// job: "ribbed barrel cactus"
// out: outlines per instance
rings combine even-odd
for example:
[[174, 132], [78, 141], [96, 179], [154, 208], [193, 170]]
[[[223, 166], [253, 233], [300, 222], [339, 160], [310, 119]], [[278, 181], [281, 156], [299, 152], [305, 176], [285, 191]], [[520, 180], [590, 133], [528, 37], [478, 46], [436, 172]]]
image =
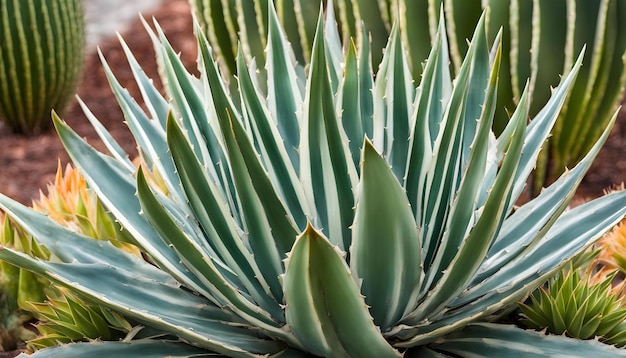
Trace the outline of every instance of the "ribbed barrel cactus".
[[15, 132], [30, 134], [42, 132], [52, 126], [51, 110], [63, 111], [73, 96], [82, 67], [84, 52], [85, 25], [81, 0], [0, 0], [0, 119]]
[[532, 351], [549, 356], [566, 351], [574, 356], [603, 355], [626, 356], [626, 352], [602, 343], [550, 336], [497, 322], [517, 306], [517, 302], [544, 283], [626, 214], [626, 191], [618, 191], [567, 211], [573, 192], [606, 138], [612, 122], [584, 160], [523, 207], [514, 206], [577, 75], [581, 57], [528, 126], [528, 95], [523, 95], [509, 125], [498, 138], [491, 132], [502, 53], [500, 41], [488, 47], [484, 17], [480, 20], [466, 57], [454, 81], [450, 72], [448, 46], [443, 19], [418, 87], [411, 80], [398, 26], [393, 29], [375, 80], [366, 36], [342, 49], [332, 10], [319, 17], [311, 50], [311, 63], [306, 74], [296, 70], [288, 43], [272, 6], [268, 7], [267, 76], [259, 77], [255, 62], [247, 63], [238, 52], [236, 85], [228, 86], [219, 71], [205, 36], [198, 30], [200, 78], [189, 74], [159, 28], [153, 35], [172, 95], [171, 102], [161, 96], [128, 49], [124, 47], [146, 103], [145, 112], [118, 83], [105, 61], [105, 70], [137, 142], [143, 165], [138, 169], [92, 114], [85, 111], [108, 147], [109, 155], [96, 151], [57, 116], [55, 126], [75, 165], [81, 170], [90, 187], [142, 251], [144, 259], [133, 256], [107, 242], [91, 240], [1, 195], [0, 207], [56, 256], [55, 261], [38, 260], [6, 247], [0, 251], [0, 259], [35, 272], [137, 323], [137, 330], [151, 332], [140, 339], [130, 334], [124, 341], [78, 343], [42, 350], [35, 357], [62, 356], [194, 356], [215, 353], [237, 357], [269, 355], [351, 357], [446, 356], [508, 356]]
[[[443, 7], [446, 19], [453, 72], [458, 72], [468, 47], [467, 43], [483, 10], [489, 8], [486, 24], [488, 41], [492, 44], [502, 28], [502, 66], [494, 127], [496, 134], [502, 131], [519, 101], [529, 79], [530, 115], [535, 117], [551, 96], [551, 88], [559, 83], [560, 75], [570, 69], [582, 47], [586, 45], [587, 49], [579, 75], [555, 125], [551, 139], [539, 158], [531, 189], [536, 194], [545, 186], [555, 180], [567, 167], [571, 168], [588, 152], [603, 131], [622, 98], [626, 81], [624, 62], [626, 51], [626, 0], [575, 1], [570, 0], [337, 0], [333, 3], [340, 16], [340, 34], [346, 45], [349, 39], [361, 36], [360, 25], [362, 21], [372, 42], [373, 68], [378, 67], [394, 21], [402, 29], [401, 38], [407, 52], [408, 66], [415, 81], [419, 81], [423, 67], [437, 32], [439, 9]], [[235, 74], [235, 54], [239, 42], [248, 60], [255, 59], [262, 71], [264, 67], [264, 48], [267, 31], [267, 0], [189, 0], [196, 16], [225, 69]], [[315, 20], [310, 14], [325, 0], [273, 0], [299, 64], [303, 66], [309, 63], [311, 54], [308, 50], [313, 40]]]

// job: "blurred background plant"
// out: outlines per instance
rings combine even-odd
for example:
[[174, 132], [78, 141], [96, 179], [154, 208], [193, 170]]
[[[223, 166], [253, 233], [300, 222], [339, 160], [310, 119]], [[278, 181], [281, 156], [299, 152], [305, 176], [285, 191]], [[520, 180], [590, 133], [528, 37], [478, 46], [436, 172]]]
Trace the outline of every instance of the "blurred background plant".
[[598, 271], [611, 272], [617, 270], [619, 273], [618, 278], [626, 276], [626, 220], [624, 220], [617, 225], [605, 236], [597, 243], [600, 251], [593, 267]]
[[[64, 343], [93, 339], [121, 339], [134, 330], [133, 326], [122, 316], [81, 297], [30, 272], [0, 261], [0, 281], [2, 325], [0, 332], [2, 347], [4, 351], [16, 349], [19, 343], [27, 341], [33, 350]], [[127, 243], [126, 233], [106, 212], [94, 192], [87, 187], [85, 180], [77, 170], [68, 165], [64, 171], [59, 163], [56, 179], [47, 188], [47, 196], [42, 192], [38, 201], [34, 201], [32, 205], [33, 209], [46, 215], [74, 232], [82, 234], [86, 238], [109, 241], [118, 247], [136, 256], [141, 257], [140, 251], [134, 246]], [[0, 245], [17, 250], [37, 259], [48, 260], [54, 259], [48, 250], [37, 244], [29, 234], [11, 220], [5, 215], [0, 238]], [[27, 324], [31, 324], [37, 320], [36, 326], [29, 328]]]
[[[418, 83], [436, 32], [439, 10], [442, 6], [445, 13], [453, 73], [457, 73], [468, 47], [468, 42], [483, 9], [490, 8], [487, 19], [488, 37], [491, 45], [501, 27], [503, 40], [502, 70], [500, 74], [494, 132], [499, 135], [517, 105], [527, 79], [531, 100], [530, 118], [534, 117], [550, 98], [551, 88], [559, 84], [560, 76], [571, 67], [581, 49], [587, 47], [580, 74], [553, 130], [551, 138], [540, 156], [530, 189], [534, 195], [579, 161], [599, 137], [622, 98], [626, 77], [624, 62], [626, 50], [626, 0], [601, 0], [595, 1], [561, 0], [335, 0], [335, 5], [339, 18], [339, 29], [345, 45], [349, 44], [348, 38], [358, 39], [362, 20], [371, 40], [373, 64], [375, 71], [382, 58], [383, 50], [394, 22], [398, 22], [413, 79]], [[195, 15], [227, 73], [235, 74], [235, 55], [239, 42], [247, 59], [255, 59], [262, 72], [265, 67], [263, 52], [267, 33], [267, 0], [242, 1], [238, 0], [189, 0]], [[303, 66], [309, 63], [315, 18], [311, 16], [326, 0], [273, 0], [298, 63]]]
[[82, 0], [0, 0], [0, 119], [16, 133], [35, 134], [47, 130], [51, 125], [51, 110], [63, 111], [74, 94], [82, 67], [84, 54], [85, 28], [82, 4]]

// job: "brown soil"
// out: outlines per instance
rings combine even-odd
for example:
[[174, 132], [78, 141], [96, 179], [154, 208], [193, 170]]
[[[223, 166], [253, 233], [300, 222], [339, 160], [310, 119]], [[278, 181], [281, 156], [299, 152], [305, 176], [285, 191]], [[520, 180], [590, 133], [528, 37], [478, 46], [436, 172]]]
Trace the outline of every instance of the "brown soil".
[[[24, 137], [14, 134], [0, 123], [0, 141], [3, 149], [0, 153], [0, 192], [26, 204], [39, 197], [39, 191], [52, 181], [59, 161], [64, 164], [70, 161], [54, 131], [35, 136]], [[83, 77], [78, 89], [78, 94], [96, 116], [119, 142], [123, 148], [134, 156], [136, 151], [132, 137], [125, 124], [120, 110], [110, 90], [97, 53], [89, 53], [86, 59]], [[604, 190], [624, 181], [626, 170], [626, 159], [624, 155], [626, 146], [626, 123], [619, 121], [607, 143], [579, 189], [578, 200], [588, 199], [602, 195]], [[188, 69], [195, 69], [196, 49], [189, 6], [187, 0], [168, 0], [153, 14], [146, 14], [145, 19], [156, 18], [174, 48], [179, 51]], [[152, 43], [142, 23], [138, 20], [122, 35], [149, 76], [160, 86]], [[100, 45], [102, 52], [122, 85], [127, 88], [136, 100], [140, 97], [125, 57], [117, 39], [109, 39]], [[104, 148], [75, 100], [62, 117], [77, 133], [86, 138], [94, 146], [100, 149]], [[626, 115], [623, 110], [622, 119]]]

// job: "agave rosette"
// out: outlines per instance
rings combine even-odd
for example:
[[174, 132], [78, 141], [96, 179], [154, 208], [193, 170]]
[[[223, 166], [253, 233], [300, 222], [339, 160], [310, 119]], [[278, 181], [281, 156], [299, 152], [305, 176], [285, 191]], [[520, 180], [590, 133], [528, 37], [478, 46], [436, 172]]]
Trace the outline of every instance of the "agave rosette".
[[[106, 242], [89, 240], [2, 196], [0, 206], [60, 259], [56, 262], [39, 261], [10, 249], [0, 250], [0, 258], [38, 273], [118, 313], [166, 335], [128, 342], [82, 343], [41, 351], [40, 356], [127, 353], [194, 355], [209, 351], [235, 356], [309, 353], [322, 356], [398, 356], [410, 349], [417, 354], [460, 354], [471, 351], [487, 353], [533, 345], [547, 354], [573, 348], [624, 354], [611, 347], [541, 334], [490, 322], [508, 311], [625, 215], [626, 192], [616, 192], [571, 210], [565, 210], [577, 186], [611, 128], [584, 159], [541, 194], [520, 208], [513, 209], [570, 88], [581, 59], [555, 90], [549, 103], [527, 127], [528, 102], [525, 95], [503, 134], [497, 139], [491, 131], [501, 53], [498, 41], [490, 51], [481, 19], [458, 76], [452, 83], [443, 20], [418, 88], [413, 85], [397, 28], [393, 29], [382, 65], [374, 81], [367, 42], [348, 46], [344, 56], [330, 6], [325, 23], [320, 15], [307, 76], [294, 61], [273, 9], [270, 13], [265, 84], [256, 75], [256, 68], [238, 55], [236, 93], [231, 93], [220, 75], [205, 37], [198, 31], [200, 79], [189, 74], [158, 28], [154, 36], [172, 97], [171, 104], [158, 93], [124, 43], [125, 50], [148, 109], [145, 113], [105, 68], [145, 164], [138, 170], [87, 109], [86, 113], [109, 148], [110, 156], [94, 150], [57, 117], [56, 128], [72, 159], [100, 199], [148, 257], [150, 264], [118, 249]], [[158, 174], [166, 190], [150, 185], [145, 167]], [[495, 348], [481, 338], [502, 334], [503, 339], [491, 339]]]

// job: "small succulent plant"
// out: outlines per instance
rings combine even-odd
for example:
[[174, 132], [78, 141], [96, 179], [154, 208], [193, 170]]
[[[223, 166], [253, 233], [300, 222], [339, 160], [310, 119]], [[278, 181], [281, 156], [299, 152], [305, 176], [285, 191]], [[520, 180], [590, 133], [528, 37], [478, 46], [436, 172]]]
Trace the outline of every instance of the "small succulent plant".
[[[546, 329], [550, 333], [583, 339], [591, 339], [598, 338], [603, 342], [621, 347], [626, 345], [626, 307], [622, 300], [620, 287], [615, 290], [613, 284], [616, 272], [603, 277], [601, 281], [594, 277], [591, 270], [584, 271], [570, 267], [551, 279], [545, 288], [538, 289], [530, 298], [529, 304], [520, 304], [526, 319], [522, 322], [529, 327], [537, 329]], [[623, 280], [618, 286], [624, 285]]]
[[104, 208], [94, 191], [89, 188], [84, 178], [78, 170], [68, 165], [64, 172], [59, 162], [54, 182], [47, 186], [47, 194], [40, 193], [40, 200], [33, 202], [32, 208], [36, 211], [45, 214], [53, 220], [66, 227], [93, 239], [110, 241], [116, 246], [141, 258], [141, 253], [139, 249], [129, 243], [128, 235]]
[[[16, 350], [20, 343], [36, 337], [35, 333], [25, 326], [33, 317], [20, 309], [20, 303], [32, 300], [43, 300], [43, 291], [47, 280], [43, 280], [30, 272], [23, 270], [8, 263], [0, 261], [0, 352]], [[0, 246], [9, 247], [31, 253], [36, 252], [40, 255], [45, 256], [37, 244], [30, 240], [28, 235], [11, 223], [8, 217], [4, 215], [3, 224], [0, 233]]]

